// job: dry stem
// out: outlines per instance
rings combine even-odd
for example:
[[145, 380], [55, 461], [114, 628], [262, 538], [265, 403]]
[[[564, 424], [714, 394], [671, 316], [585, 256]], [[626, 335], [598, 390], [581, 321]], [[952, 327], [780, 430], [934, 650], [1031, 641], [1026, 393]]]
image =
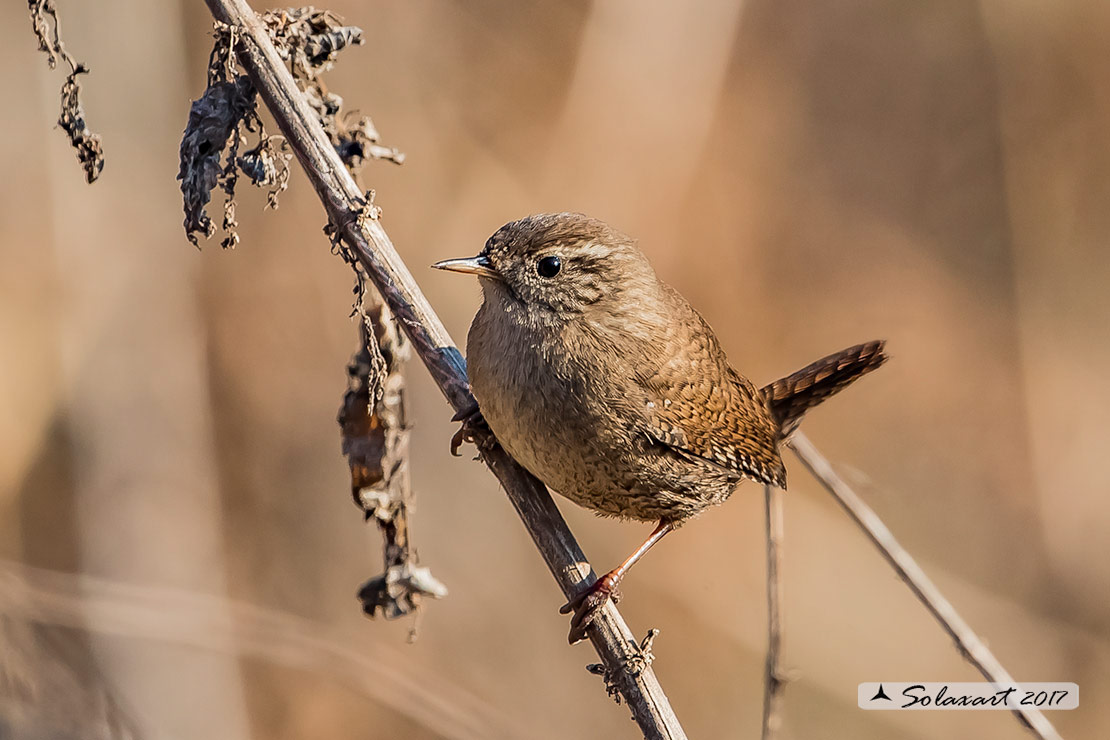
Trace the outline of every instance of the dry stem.
[[767, 556], [768, 645], [765, 668], [764, 695], [761, 736], [763, 740], [770, 740], [775, 737], [781, 722], [780, 706], [786, 678], [781, 667], [782, 640], [781, 587], [780, 567], [781, 563], [781, 545], [783, 537], [783, 490], [767, 484], [764, 488]]
[[[475, 402], [468, 389], [464, 361], [393, 246], [373, 211], [367, 212], [365, 198], [340, 159], [317, 117], [276, 51], [266, 31], [244, 0], [205, 0], [218, 20], [240, 29], [239, 58], [321, 198], [330, 219], [412, 341], [413, 347], [456, 412], [471, 408]], [[516, 463], [490, 438], [479, 438], [480, 456], [497, 476], [567, 599], [596, 577], [545, 487]], [[639, 653], [639, 647], [614, 605], [608, 604], [589, 630], [590, 639], [647, 738], [682, 738], [686, 737], [650, 666], [634, 673], [628, 669], [628, 659]]]
[[87, 183], [92, 184], [99, 176], [104, 166], [104, 157], [100, 137], [87, 128], [84, 111], [80, 97], [81, 89], [78, 77], [89, 72], [88, 66], [78, 61], [66, 50], [61, 38], [60, 20], [53, 0], [29, 0], [29, 8], [32, 26], [41, 50], [47, 55], [50, 68], [55, 69], [59, 58], [71, 69], [61, 89], [61, 111], [58, 123], [68, 136], [85, 173]]
[[[836, 473], [826, 458], [822, 456], [801, 431], [794, 433], [789, 443], [801, 461], [815, 477], [836, 499], [849, 515], [862, 529], [899, 576], [955, 642], [958, 650], [988, 680], [997, 684], [1015, 683], [1013, 679], [997, 659], [963, 619], [911, 556], [897, 541], [879, 517]], [[1040, 710], [1031, 706], [1013, 710], [1016, 717], [1042, 740], [1060, 740], [1059, 734]]]

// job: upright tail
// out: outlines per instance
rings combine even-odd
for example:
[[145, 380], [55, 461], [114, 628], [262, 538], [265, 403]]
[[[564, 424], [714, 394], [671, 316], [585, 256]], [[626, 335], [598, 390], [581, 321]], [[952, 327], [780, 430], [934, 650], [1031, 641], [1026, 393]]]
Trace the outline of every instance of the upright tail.
[[819, 404], [849, 385], [857, 379], [882, 365], [888, 358], [884, 351], [885, 341], [879, 340], [855, 346], [825, 357], [786, 377], [765, 386], [761, 391], [769, 404], [771, 412], [778, 424], [783, 438], [792, 433], [807, 410]]

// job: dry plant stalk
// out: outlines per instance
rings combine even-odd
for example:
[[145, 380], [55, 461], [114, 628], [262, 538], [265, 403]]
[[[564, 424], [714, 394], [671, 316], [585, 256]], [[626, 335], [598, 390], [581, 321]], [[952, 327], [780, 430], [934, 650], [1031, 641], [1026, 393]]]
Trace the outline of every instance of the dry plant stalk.
[[775, 737], [781, 724], [780, 704], [787, 679], [782, 668], [782, 616], [781, 612], [782, 592], [780, 569], [784, 511], [782, 490], [774, 486], [764, 485], [767, 563], [768, 645], [765, 666], [761, 740], [770, 740]]
[[[284, 135], [324, 204], [333, 234], [343, 240], [351, 255], [358, 261], [409, 338], [413, 347], [456, 412], [469, 410], [475, 403], [467, 385], [464, 361], [393, 246], [376, 215], [374, 207], [348, 171], [312, 105], [299, 88], [292, 73], [274, 45], [267, 28], [244, 0], [205, 0], [218, 21], [236, 30], [238, 58]], [[567, 598], [596, 577], [545, 487], [507, 455], [491, 436], [477, 439], [481, 458], [497, 476]], [[637, 641], [611, 603], [589, 629], [590, 639], [602, 660], [611, 682], [623, 697], [646, 738], [682, 738], [686, 737]]]
[[[954, 641], [960, 654], [988, 680], [997, 684], [1015, 683], [1013, 679], [993, 654], [959, 614], [912, 557], [900, 544], [878, 516], [834, 470], [828, 461], [812, 444], [800, 430], [792, 435], [789, 444], [810, 473], [829, 491], [857, 525], [861, 528], [902, 580]], [[1059, 734], [1041, 711], [1032, 706], [1012, 710], [1017, 719], [1042, 740], [1061, 740]]]
[[[104, 690], [103, 681], [85, 669], [69, 678], [57, 674], [71, 669], [36, 646], [32, 654], [20, 653], [20, 641], [4, 640], [5, 619], [36, 629], [57, 628], [204, 651], [310, 673], [405, 716], [429, 735], [446, 740], [510, 740], [529, 736], [532, 730], [519, 713], [507, 712], [492, 700], [482, 700], [431, 666], [423, 666], [406, 652], [372, 640], [355, 629], [201, 591], [162, 586], [143, 585], [94, 576], [42, 569], [0, 558], [0, 673], [0, 738], [71, 740], [141, 740], [136, 731], [99, 732], [98, 727], [131, 728], [134, 723]], [[47, 722], [29, 724], [36, 732], [19, 732], [20, 724], [7, 735], [5, 723], [27, 709]], [[32, 705], [19, 708], [5, 703], [5, 680]], [[73, 732], [44, 734], [47, 728], [63, 723], [76, 726]]]
[[[23, 591], [34, 587], [29, 584], [12, 584], [5, 563], [0, 560], [0, 656], [0, 738], [81, 738], [85, 740], [142, 740], [138, 724], [116, 697], [110, 683], [98, 670], [97, 666], [83, 659], [79, 638], [67, 633], [37, 614], [28, 614]], [[78, 614], [84, 616], [80, 591], [71, 600]], [[84, 628], [79, 617], [73, 627]]]
[[88, 130], [80, 97], [79, 75], [88, 74], [89, 70], [85, 64], [76, 60], [66, 49], [61, 39], [60, 22], [54, 0], [29, 0], [29, 9], [33, 30], [38, 41], [40, 50], [47, 54], [49, 67], [55, 69], [60, 58], [71, 69], [61, 89], [61, 111], [58, 124], [66, 133], [84, 171], [87, 183], [91, 184], [99, 177], [105, 163], [100, 136]]

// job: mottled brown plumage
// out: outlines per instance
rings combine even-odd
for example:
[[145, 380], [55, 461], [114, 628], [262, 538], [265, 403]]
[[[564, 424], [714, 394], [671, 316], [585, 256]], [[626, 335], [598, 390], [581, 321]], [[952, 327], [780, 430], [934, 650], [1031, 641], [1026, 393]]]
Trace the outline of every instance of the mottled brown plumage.
[[480, 274], [484, 301], [470, 329], [467, 348], [470, 383], [484, 418], [501, 444], [521, 464], [557, 492], [604, 515], [661, 522], [649, 543], [569, 606], [577, 609], [570, 639], [582, 638], [587, 624], [633, 562], [660, 536], [709, 507], [724, 502], [744, 478], [785, 488], [786, 476], [778, 446], [808, 410], [885, 361], [882, 342], [872, 342], [834, 354], [760, 390], [730, 366], [712, 329], [678, 292], [661, 281], [631, 238], [600, 221], [576, 213], [531, 216], [498, 229], [477, 258], [441, 262], [436, 267]]

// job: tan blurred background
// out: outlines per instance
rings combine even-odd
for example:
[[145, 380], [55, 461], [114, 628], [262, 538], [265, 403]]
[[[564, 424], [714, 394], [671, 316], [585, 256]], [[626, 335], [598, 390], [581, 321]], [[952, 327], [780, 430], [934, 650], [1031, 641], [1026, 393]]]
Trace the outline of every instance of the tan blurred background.
[[[637, 235], [658, 269], [706, 315], [739, 368], [763, 383], [854, 342], [885, 336], [895, 360], [807, 421], [808, 433], [883, 517], [1018, 680], [1078, 682], [1082, 708], [1050, 715], [1066, 739], [1110, 737], [1110, 468], [1105, 457], [1110, 435], [1110, 249], [1110, 6], [1103, 2], [783, 2], [364, 2], [335, 0], [329, 6], [366, 31], [366, 46], [345, 53], [328, 83], [410, 157], [404, 166], [369, 165], [363, 180], [377, 189], [386, 227], [455, 337], [461, 341], [480, 296], [475, 283], [425, 269], [435, 259], [473, 254], [501, 223], [537, 211], [584, 210]], [[405, 644], [411, 625], [363, 619], [353, 593], [380, 565], [380, 539], [351, 503], [335, 418], [354, 341], [349, 270], [328, 251], [321, 208], [298, 171], [277, 212], [262, 213], [263, 194], [242, 190], [240, 248], [194, 250], [183, 237], [176, 156], [190, 101], [202, 91], [211, 20], [201, 1], [59, 1], [67, 47], [94, 70], [83, 82], [89, 122], [103, 136], [108, 162], [100, 182], [88, 188], [56, 121], [61, 74], [48, 71], [19, 2], [0, 7], [4, 101], [0, 109], [0, 738], [390, 738], [635, 737], [626, 709], [605, 698], [589, 646], [566, 647], [560, 595], [495, 480], [479, 464], [448, 456], [449, 411], [417, 362], [409, 368], [418, 554], [452, 592], [426, 608], [415, 645]], [[1006, 712], [869, 713], [854, 707], [858, 681], [979, 679], [824, 491], [793, 460], [786, 514], [786, 663], [798, 676], [786, 692], [783, 738], [1025, 738]], [[623, 612], [637, 634], [659, 627], [655, 668], [691, 738], [755, 737], [758, 733], [764, 637], [762, 495], [748, 484], [728, 503], [670, 538], [628, 577]], [[560, 502], [593, 563], [607, 569], [642, 539], [647, 527], [604, 520]]]

